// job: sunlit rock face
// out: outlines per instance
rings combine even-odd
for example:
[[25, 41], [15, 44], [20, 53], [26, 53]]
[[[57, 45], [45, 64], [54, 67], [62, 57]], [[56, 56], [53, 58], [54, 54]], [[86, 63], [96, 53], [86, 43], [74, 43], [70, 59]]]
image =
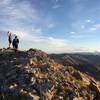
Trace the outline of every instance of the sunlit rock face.
[[16, 52], [12, 49], [0, 49], [0, 100], [99, 100], [100, 96], [100, 83], [93, 78], [89, 76], [88, 75], [74, 69], [73, 67], [69, 66], [64, 66], [60, 64], [55, 62], [54, 60], [50, 59], [46, 53], [40, 50], [36, 49], [31, 49], [27, 51], [18, 51]]

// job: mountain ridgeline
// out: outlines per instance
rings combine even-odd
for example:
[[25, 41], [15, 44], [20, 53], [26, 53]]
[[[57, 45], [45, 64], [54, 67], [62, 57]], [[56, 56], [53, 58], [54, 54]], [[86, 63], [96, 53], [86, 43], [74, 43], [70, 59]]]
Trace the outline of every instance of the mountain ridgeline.
[[80, 71], [85, 73], [91, 76], [100, 81], [100, 54], [85, 53], [78, 53], [76, 54], [53, 54], [49, 55], [51, 59], [53, 59], [57, 62], [64, 65], [65, 66], [73, 66], [75, 69], [80, 70]]
[[[64, 55], [49, 55], [42, 51], [37, 49], [32, 49], [25, 51], [18, 51], [16, 52], [12, 49], [0, 49], [0, 100], [99, 100], [100, 98], [100, 81], [97, 80], [91, 76], [90, 72], [86, 69], [87, 71], [87, 73], [78, 69], [74, 68], [74, 64], [76, 66], [82, 64], [85, 64], [85, 62], [83, 62], [81, 63], [81, 59], [77, 57], [74, 55], [72, 55], [76, 57], [77, 58], [73, 58], [69, 56], [67, 56], [64, 58], [63, 59]], [[94, 67], [95, 69], [95, 66], [91, 66], [91, 68]], [[96, 71], [99, 70], [97, 67]], [[87, 67], [85, 66], [80, 66], [83, 67]], [[90, 63], [86, 65], [90, 65]], [[99, 64], [99, 60], [98, 63], [96, 64]], [[66, 57], [67, 59], [67, 60], [65, 59]], [[79, 59], [80, 59], [80, 60], [76, 60]], [[85, 61], [87, 60], [82, 60]]]

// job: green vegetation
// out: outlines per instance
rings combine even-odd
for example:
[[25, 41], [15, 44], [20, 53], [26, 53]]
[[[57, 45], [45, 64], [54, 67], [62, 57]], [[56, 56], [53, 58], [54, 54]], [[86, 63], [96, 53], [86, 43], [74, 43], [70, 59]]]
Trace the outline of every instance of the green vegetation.
[[79, 85], [81, 89], [83, 89], [87, 87], [87, 86], [83, 81], [79, 79], [73, 78], [73, 79], [75, 83], [75, 84]]
[[[63, 71], [65, 71], [65, 74], [63, 74], [63, 79], [66, 80], [71, 81], [80, 87], [80, 89], [83, 89], [87, 87], [87, 85], [83, 82], [85, 81], [81, 81], [83, 80], [77, 78], [73, 76], [73, 73], [79, 73], [80, 75], [79, 71], [75, 70], [73, 67], [69, 66], [65, 66], [64, 68], [63, 66]], [[67, 70], [68, 74], [66, 74], [66, 72]], [[70, 74], [69, 75], [69, 73], [70, 73]]]

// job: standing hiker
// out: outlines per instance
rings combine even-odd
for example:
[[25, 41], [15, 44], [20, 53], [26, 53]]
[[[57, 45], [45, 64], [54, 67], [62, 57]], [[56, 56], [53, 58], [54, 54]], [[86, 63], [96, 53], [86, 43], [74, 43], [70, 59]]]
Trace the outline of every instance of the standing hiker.
[[15, 36], [15, 38], [13, 40], [13, 48], [16, 50], [14, 51], [18, 50], [18, 48], [19, 40], [17, 36]]
[[12, 35], [8, 30], [8, 36], [9, 48], [11, 48], [12, 40]]

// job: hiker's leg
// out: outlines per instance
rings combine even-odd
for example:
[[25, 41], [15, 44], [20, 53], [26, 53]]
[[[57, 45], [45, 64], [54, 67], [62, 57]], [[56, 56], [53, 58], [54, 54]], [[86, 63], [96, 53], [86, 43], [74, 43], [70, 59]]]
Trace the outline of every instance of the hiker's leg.
[[12, 43], [13, 49], [15, 49], [15, 45], [16, 44]]
[[16, 43], [15, 47], [15, 51], [16, 53], [18, 49], [18, 45]]
[[10, 39], [9, 41], [9, 49], [11, 47], [11, 43], [12, 43]]

